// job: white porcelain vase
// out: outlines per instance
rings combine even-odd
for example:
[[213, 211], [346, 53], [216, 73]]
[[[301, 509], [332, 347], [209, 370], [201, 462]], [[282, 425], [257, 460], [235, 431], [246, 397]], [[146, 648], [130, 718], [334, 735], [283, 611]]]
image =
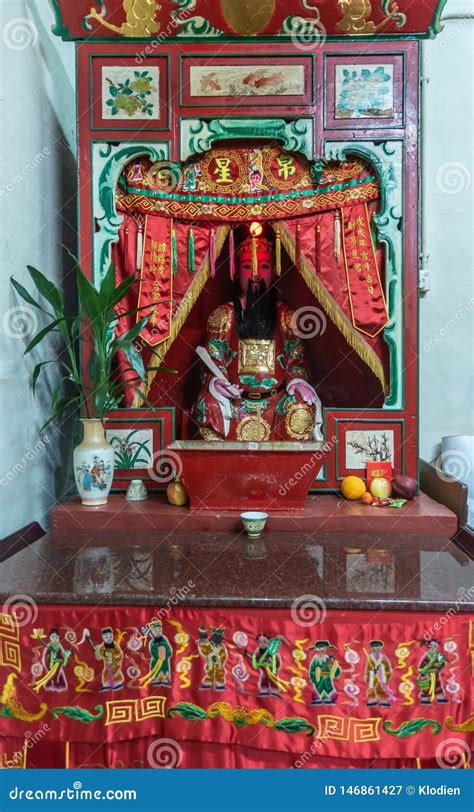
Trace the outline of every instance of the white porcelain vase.
[[83, 505], [88, 506], [97, 506], [106, 504], [112, 483], [114, 471], [114, 449], [106, 439], [104, 425], [100, 419], [83, 419], [83, 441], [75, 447], [73, 454], [73, 462], [76, 485]]

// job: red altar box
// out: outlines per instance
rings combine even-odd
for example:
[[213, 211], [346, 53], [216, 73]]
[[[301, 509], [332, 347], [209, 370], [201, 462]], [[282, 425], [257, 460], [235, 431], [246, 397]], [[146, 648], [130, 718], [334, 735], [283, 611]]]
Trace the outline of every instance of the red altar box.
[[167, 455], [171, 456], [173, 464], [189, 495], [191, 510], [254, 510], [277, 511], [304, 510], [305, 498], [324, 461], [326, 453], [323, 442], [294, 443], [290, 442], [206, 442], [193, 440], [175, 442], [168, 448]]

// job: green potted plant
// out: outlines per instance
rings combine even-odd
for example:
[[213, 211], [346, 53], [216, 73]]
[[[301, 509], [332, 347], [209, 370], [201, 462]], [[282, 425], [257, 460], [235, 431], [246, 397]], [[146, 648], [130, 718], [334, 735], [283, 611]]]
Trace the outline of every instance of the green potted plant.
[[[126, 297], [135, 280], [134, 275], [128, 276], [116, 287], [114, 266], [111, 264], [98, 289], [93, 285], [79, 267], [77, 267], [78, 313], [76, 317], [67, 317], [63, 297], [59, 289], [36, 268], [28, 266], [29, 273], [40, 298], [34, 297], [12, 277], [11, 282], [18, 295], [29, 305], [41, 311], [48, 323], [31, 340], [25, 350], [25, 354], [29, 353], [51, 333], [56, 332], [61, 335], [64, 345], [64, 352], [59, 356], [37, 363], [32, 374], [32, 389], [34, 393], [42, 371], [47, 364], [57, 363], [63, 373], [52, 394], [51, 414], [44, 427], [54, 420], [75, 413], [81, 418], [84, 434], [82, 442], [74, 449], [74, 471], [76, 483], [83, 504], [91, 506], [106, 504], [111, 487], [114, 470], [114, 449], [106, 440], [104, 424], [107, 412], [119, 406], [123, 397], [122, 381], [115, 362], [118, 353], [123, 350], [131, 367], [126, 371], [134, 373], [127, 382], [143, 400], [147, 402], [139, 387], [145, 376], [146, 371], [134, 343], [147, 321], [148, 316], [140, 320], [130, 329], [119, 336], [114, 335], [117, 322], [116, 308]], [[81, 361], [81, 349], [87, 345], [89, 350], [87, 368]], [[121, 316], [136, 314], [135, 310], [123, 312]]]

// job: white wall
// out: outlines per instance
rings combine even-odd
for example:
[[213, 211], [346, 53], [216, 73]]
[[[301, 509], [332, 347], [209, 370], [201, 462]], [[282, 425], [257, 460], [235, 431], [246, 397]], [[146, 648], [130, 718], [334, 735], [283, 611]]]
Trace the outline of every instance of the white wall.
[[423, 201], [424, 251], [430, 255], [427, 266], [430, 276], [431, 289], [421, 297], [420, 364], [421, 456], [431, 461], [440, 451], [440, 437], [452, 434], [474, 434], [474, 160], [474, 9], [471, 0], [448, 0], [444, 15], [471, 14], [470, 20], [446, 20], [441, 34], [435, 40], [423, 42], [423, 64], [424, 88], [423, 126], [424, 190]]
[[66, 480], [61, 460], [68, 451], [70, 439], [65, 429], [48, 430], [42, 442], [38, 432], [47, 417], [49, 391], [54, 381], [54, 371], [49, 372], [36, 400], [32, 397], [29, 383], [38, 355], [22, 357], [26, 342], [42, 325], [38, 312], [21, 302], [11, 291], [9, 280], [11, 275], [28, 286], [26, 264], [35, 265], [63, 287], [69, 287], [62, 243], [74, 250], [75, 236], [71, 230], [76, 208], [76, 175], [74, 133], [75, 124], [74, 77], [74, 46], [64, 44], [50, 33], [52, 14], [47, 0], [0, 0], [0, 220], [2, 233], [0, 243], [0, 309], [0, 538], [34, 519], [45, 525], [51, 507], [64, 492]]
[[[73, 251], [76, 202], [75, 93], [74, 46], [51, 35], [52, 14], [47, 0], [0, 0], [1, 59], [0, 214], [2, 237], [0, 244], [1, 335], [0, 370], [0, 537], [35, 519], [45, 524], [50, 507], [65, 494], [65, 481], [72, 442], [70, 430], [48, 431], [48, 443], [38, 443], [38, 430], [46, 416], [48, 396], [54, 376], [51, 372], [34, 401], [28, 386], [36, 357], [21, 358], [26, 339], [36, 323], [36, 313], [23, 307], [10, 292], [8, 280], [12, 274], [23, 283], [27, 281], [26, 263], [35, 265], [68, 290], [71, 286], [66, 255], [60, 247], [63, 242]], [[444, 31], [436, 40], [423, 44], [426, 102], [423, 122], [426, 188], [424, 197], [425, 249], [430, 255], [431, 290], [421, 297], [421, 454], [430, 460], [438, 452], [440, 437], [445, 434], [474, 433], [474, 389], [473, 366], [474, 334], [473, 231], [473, 86], [474, 22], [446, 21]], [[473, 11], [469, 0], [449, 0], [445, 12]], [[20, 304], [22, 312], [11, 310]]]

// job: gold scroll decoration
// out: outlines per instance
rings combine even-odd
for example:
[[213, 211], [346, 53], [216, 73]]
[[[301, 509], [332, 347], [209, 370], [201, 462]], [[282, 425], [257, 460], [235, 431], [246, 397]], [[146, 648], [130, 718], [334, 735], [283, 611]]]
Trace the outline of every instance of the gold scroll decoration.
[[156, 13], [161, 9], [161, 5], [155, 0], [123, 0], [123, 7], [126, 17], [125, 21], [119, 26], [108, 22], [105, 18], [107, 11], [104, 3], [101, 12], [92, 7], [86, 20], [93, 19], [106, 28], [124, 37], [131, 37], [135, 38], [152, 36], [160, 31], [161, 24], [155, 20]]
[[343, 16], [336, 25], [337, 29], [348, 35], [373, 35], [391, 21], [395, 20], [398, 27], [402, 27], [406, 21], [406, 16], [398, 11], [398, 5], [395, 1], [389, 4], [388, 13], [380, 23], [376, 24], [369, 18], [372, 16], [372, 4], [371, 0], [337, 0]]
[[236, 33], [242, 36], [256, 36], [268, 25], [274, 14], [276, 5], [276, 0], [221, 0], [221, 5], [222, 13], [227, 23]]

